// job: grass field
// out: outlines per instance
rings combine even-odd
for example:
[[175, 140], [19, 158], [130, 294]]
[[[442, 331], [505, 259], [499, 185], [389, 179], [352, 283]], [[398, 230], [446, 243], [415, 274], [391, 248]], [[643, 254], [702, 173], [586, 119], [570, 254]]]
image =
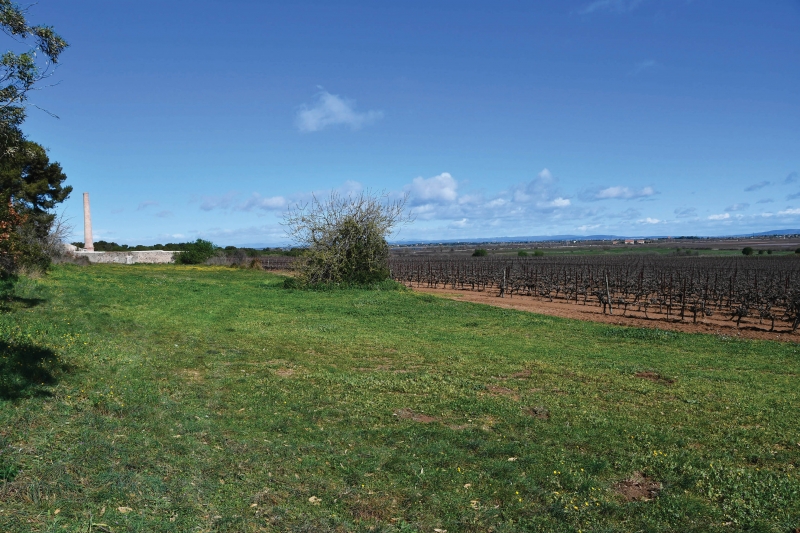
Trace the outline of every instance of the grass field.
[[[310, 531], [460, 532], [763, 531], [789, 533], [800, 526], [800, 345], [607, 326], [475, 305], [396, 290], [305, 292], [282, 289], [282, 277], [259, 272], [207, 267], [97, 265], [89, 267], [60, 266], [42, 280], [23, 280], [0, 319], [0, 532]], [[634, 479], [650, 490], [650, 500], [631, 500]]]

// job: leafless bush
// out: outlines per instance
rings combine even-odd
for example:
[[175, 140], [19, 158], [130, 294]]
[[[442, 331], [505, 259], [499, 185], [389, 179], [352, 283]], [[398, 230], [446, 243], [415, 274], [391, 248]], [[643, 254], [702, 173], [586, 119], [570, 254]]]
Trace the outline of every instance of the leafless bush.
[[394, 227], [411, 221], [405, 209], [407, 196], [393, 201], [387, 194], [376, 194], [368, 191], [355, 195], [343, 196], [335, 192], [322, 201], [314, 197], [310, 203], [297, 205], [286, 214], [283, 223], [290, 238], [306, 248], [306, 252], [296, 263], [300, 279], [309, 284], [328, 283], [363, 283], [383, 280], [389, 278], [387, 238]]

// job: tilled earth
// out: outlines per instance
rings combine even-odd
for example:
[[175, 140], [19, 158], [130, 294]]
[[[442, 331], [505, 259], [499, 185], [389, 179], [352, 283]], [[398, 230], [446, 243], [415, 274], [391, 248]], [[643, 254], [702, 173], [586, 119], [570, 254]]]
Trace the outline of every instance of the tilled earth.
[[697, 322], [693, 324], [692, 315], [688, 312], [683, 320], [673, 318], [667, 319], [665, 314], [658, 314], [652, 307], [648, 312], [648, 319], [643, 313], [629, 308], [623, 317], [622, 309], [614, 309], [612, 314], [603, 314], [603, 308], [595, 303], [568, 303], [560, 301], [549, 301], [529, 296], [499, 297], [499, 289], [490, 289], [482, 292], [466, 290], [419, 287], [411, 287], [415, 291], [458, 300], [567, 318], [638, 327], [656, 328], [675, 331], [723, 335], [733, 337], [791, 342], [800, 342], [800, 327], [794, 334], [786, 323], [776, 321], [775, 331], [770, 332], [770, 321], [765, 321], [760, 325], [757, 317], [745, 317], [738, 328], [735, 320], [729, 320], [729, 316], [721, 313], [710, 317], [698, 317]]

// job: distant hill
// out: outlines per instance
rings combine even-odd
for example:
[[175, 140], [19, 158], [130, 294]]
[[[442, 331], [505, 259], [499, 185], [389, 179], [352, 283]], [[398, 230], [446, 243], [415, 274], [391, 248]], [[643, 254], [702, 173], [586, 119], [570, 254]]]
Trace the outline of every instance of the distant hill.
[[[566, 234], [562, 235], [551, 235], [479, 238], [459, 239], [432, 239], [391, 241], [390, 245], [394, 245], [463, 244], [500, 243], [521, 242], [546, 242], [569, 241], [594, 241], [632, 239], [664, 239], [670, 237], [665, 235], [579, 235]], [[703, 236], [697, 238], [736, 238], [790, 235], [800, 234], [800, 229], [778, 229], [763, 232], [716, 236]], [[238, 246], [243, 247], [261, 249], [268, 247], [289, 246], [288, 244], [279, 245], [273, 244], [269, 245], [261, 243], [251, 243]], [[671, 237], [679, 238], [678, 234]]]
[[[579, 241], [637, 239], [664, 239], [670, 237], [665, 235], [576, 235], [567, 234], [563, 235], [533, 236], [499, 237], [464, 239], [420, 240], [395, 241], [390, 244], [397, 245], [430, 244], [473, 244], [490, 243], [531, 242]], [[698, 238], [708, 239], [719, 238], [734, 238], [751, 237], [774, 236], [800, 234], [800, 229], [785, 229], [781, 230], [773, 230], [762, 232], [734, 235], [712, 236], [703, 236]], [[679, 238], [678, 234], [671, 237]]]

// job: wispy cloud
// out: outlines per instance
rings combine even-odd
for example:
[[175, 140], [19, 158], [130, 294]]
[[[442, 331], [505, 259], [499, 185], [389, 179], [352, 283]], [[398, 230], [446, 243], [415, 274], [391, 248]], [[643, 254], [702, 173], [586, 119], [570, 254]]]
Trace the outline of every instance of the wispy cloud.
[[635, 76], [636, 75], [640, 74], [646, 70], [652, 69], [658, 65], [655, 60], [650, 59], [646, 60], [640, 62], [636, 64], [631, 74]]
[[141, 211], [151, 206], [158, 206], [159, 202], [151, 200], [149, 200], [140, 203], [137, 208], [137, 211]]
[[697, 209], [693, 207], [689, 208], [679, 208], [674, 210], [674, 214], [679, 218], [689, 218], [697, 216]]
[[771, 183], [770, 181], [765, 180], [751, 185], [745, 188], [744, 190], [748, 192], [756, 191], [764, 188], [772, 184]]
[[747, 203], [739, 203], [726, 207], [725, 211], [729, 212], [733, 212], [745, 210], [749, 208], [751, 204]]
[[787, 195], [786, 199], [789, 200], [800, 198], [800, 192], [796, 193], [795, 193], [788, 195]]
[[800, 208], [792, 208], [784, 210], [778, 212], [778, 215], [783, 216], [796, 215], [800, 215]]
[[578, 9], [578, 13], [582, 15], [590, 14], [599, 11], [609, 11], [621, 13], [628, 12], [633, 10], [643, 3], [643, 0], [595, 0]]
[[582, 197], [586, 200], [628, 199], [634, 199], [648, 197], [657, 193], [652, 187], [646, 187], [639, 189], [634, 189], [623, 186], [611, 186], [613, 187], [597, 188], [588, 190], [583, 192]]
[[202, 197], [202, 202], [199, 209], [206, 211], [210, 211], [216, 209], [226, 209], [231, 207], [238, 193], [234, 191], [231, 191], [221, 196], [208, 195]]
[[720, 220], [726, 220], [731, 218], [731, 216], [728, 212], [723, 214], [716, 214], [708, 216], [708, 219], [717, 221]]
[[774, 200], [770, 198], [766, 198], [764, 199], [759, 200], [755, 203], [761, 204], [772, 203]]
[[602, 225], [599, 224], [583, 224], [585, 225], [578, 226], [576, 229], [582, 232], [584, 232], [598, 228]]
[[373, 111], [359, 112], [355, 110], [355, 101], [331, 94], [323, 90], [317, 96], [316, 102], [311, 105], [303, 105], [297, 114], [296, 121], [298, 129], [302, 132], [316, 132], [331, 126], [343, 125], [355, 130], [381, 119], [383, 115], [383, 111]]
[[155, 214], [156, 217], [163, 218], [167, 218], [172, 217], [174, 213], [172, 211], [164, 210]]
[[638, 223], [643, 224], [659, 224], [665, 222], [659, 219], [648, 217], [644, 218], [646, 219], [641, 219], [637, 221]]
[[792, 184], [797, 182], [800, 181], [800, 177], [797, 172], [791, 172], [784, 180], [783, 184]]

